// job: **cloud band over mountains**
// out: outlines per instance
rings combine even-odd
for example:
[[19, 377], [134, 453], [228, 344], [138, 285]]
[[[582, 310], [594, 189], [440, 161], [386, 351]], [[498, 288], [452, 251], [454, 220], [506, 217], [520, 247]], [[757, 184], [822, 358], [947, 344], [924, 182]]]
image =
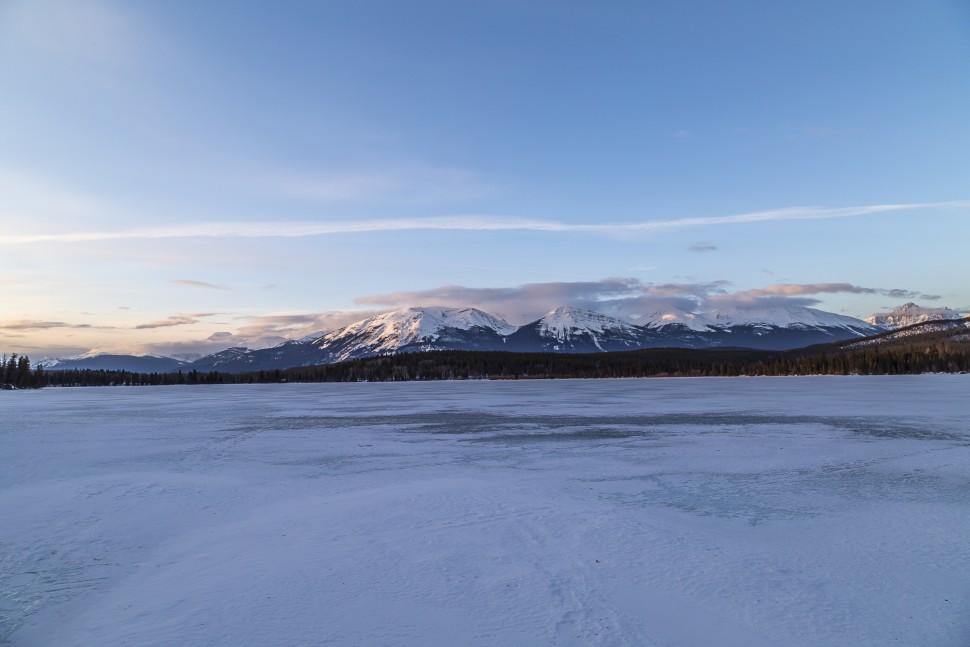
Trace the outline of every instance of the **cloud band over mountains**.
[[[814, 306], [820, 302], [818, 295], [835, 294], [879, 295], [895, 299], [938, 300], [939, 296], [898, 288], [873, 288], [846, 282], [794, 283], [777, 283], [758, 288], [731, 290], [731, 282], [724, 280], [705, 282], [649, 282], [629, 276], [589, 281], [531, 283], [508, 287], [471, 287], [459, 285], [446, 285], [424, 290], [402, 291], [361, 296], [353, 300], [362, 309], [354, 310], [235, 316], [223, 321], [214, 321], [217, 312], [182, 312], [160, 319], [122, 327], [112, 327], [115, 336], [131, 331], [137, 333], [157, 330], [194, 329], [195, 333], [151, 340], [134, 338], [113, 351], [172, 354], [217, 352], [231, 345], [261, 348], [306, 335], [335, 329], [389, 310], [414, 306], [473, 307], [502, 316], [517, 326], [535, 320], [553, 308], [564, 305], [589, 309], [623, 318], [633, 319], [674, 308], [691, 312], [701, 312], [718, 308], [744, 309], [778, 305]], [[92, 324], [47, 320], [21, 320], [0, 320], [0, 337], [15, 337], [28, 332], [62, 328], [92, 328]]]
[[411, 306], [475, 307], [523, 322], [561, 305], [580, 307], [623, 317], [637, 317], [672, 308], [693, 312], [730, 307], [741, 309], [776, 304], [811, 306], [819, 304], [818, 294], [875, 294], [900, 299], [937, 300], [940, 296], [897, 288], [890, 289], [866, 287], [847, 283], [778, 283], [755, 289], [729, 291], [730, 282], [724, 280], [695, 283], [649, 283], [636, 278], [619, 277], [586, 282], [553, 282], [524, 284], [516, 287], [488, 288], [448, 285], [426, 290], [405, 291], [359, 297], [354, 301], [359, 305], [374, 307], [397, 308]]

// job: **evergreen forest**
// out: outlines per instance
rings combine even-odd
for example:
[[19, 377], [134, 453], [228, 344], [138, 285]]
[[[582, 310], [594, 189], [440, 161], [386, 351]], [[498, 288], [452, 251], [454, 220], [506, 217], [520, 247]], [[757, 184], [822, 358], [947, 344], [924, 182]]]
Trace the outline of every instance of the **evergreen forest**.
[[527, 353], [480, 351], [438, 351], [380, 356], [333, 364], [244, 373], [182, 371], [171, 373], [140, 373], [106, 370], [45, 370], [31, 367], [28, 357], [4, 356], [1, 384], [5, 388], [36, 388], [46, 386], [70, 386], [243, 384], [304, 382], [415, 381], [466, 379], [531, 379], [831, 375], [891, 375], [929, 373], [957, 373], [970, 371], [970, 341], [942, 336], [938, 339], [920, 337], [903, 343], [844, 348], [837, 345], [819, 346], [785, 352], [744, 350], [648, 349], [624, 352], [585, 354]]

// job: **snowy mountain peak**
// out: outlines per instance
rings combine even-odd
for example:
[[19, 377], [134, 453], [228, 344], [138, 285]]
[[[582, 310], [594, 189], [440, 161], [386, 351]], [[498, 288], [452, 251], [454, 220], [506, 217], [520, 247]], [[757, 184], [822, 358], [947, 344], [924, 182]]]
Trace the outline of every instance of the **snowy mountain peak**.
[[855, 318], [801, 306], [770, 306], [766, 307], [738, 308], [734, 307], [716, 309], [702, 314], [710, 321], [712, 326], [723, 327], [748, 326], [790, 328], [809, 327], [838, 328], [874, 334], [880, 330], [872, 325]]
[[645, 315], [638, 319], [636, 323], [647, 328], [658, 329], [672, 325], [680, 326], [693, 331], [707, 331], [712, 322], [704, 315], [693, 313], [677, 308], [661, 310]]
[[888, 312], [874, 314], [867, 318], [866, 322], [872, 325], [893, 329], [904, 327], [928, 321], [958, 319], [963, 316], [959, 313], [946, 307], [938, 308], [924, 308], [911, 301]]
[[346, 332], [359, 333], [367, 331], [383, 336], [389, 334], [397, 334], [402, 342], [408, 342], [436, 335], [444, 328], [454, 328], [465, 330], [475, 327], [489, 328], [501, 334], [509, 334], [516, 328], [504, 320], [474, 308], [414, 307], [410, 307], [375, 316], [350, 325], [329, 335], [342, 334]]
[[517, 329], [503, 319], [474, 308], [414, 307], [409, 307], [368, 318], [327, 334], [313, 341], [313, 345], [321, 348], [340, 346], [341, 350], [335, 357], [348, 357], [365, 350], [370, 354], [383, 354], [397, 351], [404, 347], [415, 344], [434, 344], [440, 340], [443, 334], [453, 336], [457, 330], [472, 334], [477, 330], [483, 330], [489, 334], [504, 336], [511, 334]]
[[297, 343], [308, 343], [313, 341], [328, 334], [331, 330], [321, 330], [309, 334], [299, 338], [295, 340], [287, 340], [284, 344], [293, 342], [294, 341]]
[[538, 321], [537, 329], [540, 333], [554, 337], [563, 342], [573, 336], [587, 332], [592, 333], [602, 333], [609, 330], [630, 330], [635, 329], [633, 325], [621, 319], [586, 309], [563, 306], [550, 311]]
[[492, 329], [501, 335], [508, 335], [515, 331], [517, 327], [510, 324], [502, 318], [474, 308], [438, 308], [437, 316], [447, 323], [450, 327], [466, 330], [476, 327]]
[[188, 363], [174, 359], [104, 355], [65, 363], [50, 359], [46, 364], [61, 369], [106, 368], [139, 372], [171, 372], [181, 369], [238, 372], [335, 363], [353, 359], [400, 353], [435, 351], [487, 351], [580, 353], [621, 351], [648, 348], [749, 348], [781, 350], [866, 336], [886, 331], [857, 319], [799, 306], [724, 308], [701, 314], [674, 309], [660, 310], [632, 321], [582, 308], [562, 306], [523, 326], [514, 327], [502, 318], [474, 308], [412, 307], [373, 316], [329, 333], [291, 341], [268, 348], [252, 349], [233, 347]]

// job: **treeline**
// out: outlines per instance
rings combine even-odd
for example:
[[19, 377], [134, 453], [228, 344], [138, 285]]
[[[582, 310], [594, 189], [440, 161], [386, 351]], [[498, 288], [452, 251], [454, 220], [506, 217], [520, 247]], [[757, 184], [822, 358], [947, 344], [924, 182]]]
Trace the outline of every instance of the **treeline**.
[[47, 384], [45, 372], [42, 367], [32, 368], [31, 363], [28, 356], [19, 356], [15, 353], [8, 356], [4, 354], [0, 360], [0, 389], [8, 390], [13, 389], [41, 388]]
[[577, 354], [523, 353], [482, 351], [439, 351], [366, 358], [335, 364], [235, 374], [197, 371], [142, 374], [125, 371], [89, 370], [46, 371], [41, 373], [45, 385], [69, 386], [239, 384], [303, 382], [415, 381], [469, 379], [532, 379], [739, 376], [776, 376], [834, 374], [890, 375], [935, 372], [970, 372], [970, 344], [940, 340], [930, 344], [913, 344], [885, 349], [877, 345], [847, 350], [834, 345], [789, 351], [650, 349], [616, 353]]
[[448, 351], [396, 355], [321, 366], [293, 368], [282, 372], [284, 380], [298, 382], [430, 380], [453, 379], [503, 379], [763, 376], [835, 374], [891, 375], [936, 372], [970, 372], [970, 347], [942, 342], [926, 348], [881, 349], [876, 347], [847, 351], [828, 348], [806, 349], [788, 352], [740, 350], [649, 349], [616, 353], [568, 354]]
[[970, 350], [965, 345], [941, 342], [928, 346], [910, 346], [885, 349], [874, 346], [860, 349], [809, 353], [789, 353], [764, 363], [761, 367], [766, 375], [852, 374], [873, 375], [891, 375], [933, 373], [961, 373], [970, 372]]
[[286, 382], [285, 371], [261, 371], [257, 373], [237, 374], [217, 372], [181, 371], [174, 373], [141, 373], [119, 370], [93, 369], [71, 369], [67, 370], [50, 370], [45, 373], [46, 386], [146, 386], [263, 383]]

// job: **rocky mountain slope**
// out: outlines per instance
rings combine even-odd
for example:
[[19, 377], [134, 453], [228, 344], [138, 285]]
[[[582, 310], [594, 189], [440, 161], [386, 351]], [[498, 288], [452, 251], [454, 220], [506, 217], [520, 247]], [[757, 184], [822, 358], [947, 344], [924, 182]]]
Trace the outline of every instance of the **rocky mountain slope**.
[[948, 308], [924, 308], [912, 302], [907, 303], [884, 313], [876, 313], [867, 318], [866, 322], [872, 325], [890, 329], [901, 328], [928, 321], [951, 320], [962, 318], [962, 314]]

